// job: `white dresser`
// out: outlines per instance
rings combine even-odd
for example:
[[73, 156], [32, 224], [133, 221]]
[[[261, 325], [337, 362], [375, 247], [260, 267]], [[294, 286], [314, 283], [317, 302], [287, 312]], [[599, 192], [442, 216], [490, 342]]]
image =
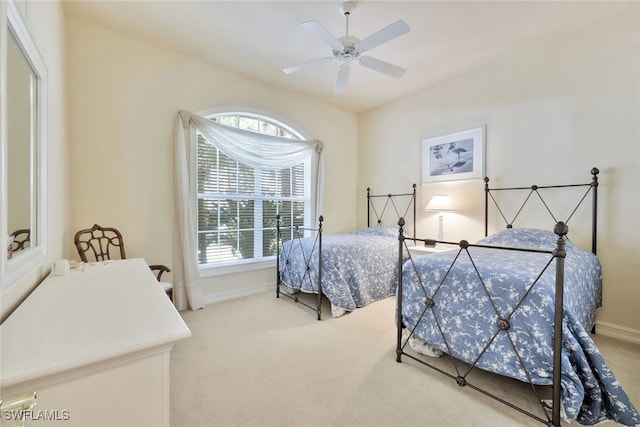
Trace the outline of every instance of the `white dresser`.
[[[191, 333], [142, 258], [128, 260], [89, 264], [82, 270], [72, 271], [62, 276], [50, 276], [0, 325], [0, 398], [6, 399], [22, 393], [37, 392], [37, 404], [27, 415], [24, 426], [154, 426], [168, 426], [170, 419], [169, 396], [169, 369], [170, 351], [176, 341], [189, 337]], [[10, 414], [0, 414], [3, 427], [13, 425]]]

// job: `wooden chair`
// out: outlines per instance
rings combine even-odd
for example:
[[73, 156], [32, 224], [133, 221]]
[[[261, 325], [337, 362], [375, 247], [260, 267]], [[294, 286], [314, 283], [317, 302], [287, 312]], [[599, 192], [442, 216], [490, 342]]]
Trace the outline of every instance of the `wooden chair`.
[[12, 248], [13, 252], [25, 249], [30, 246], [30, 229], [20, 229], [11, 233], [10, 236], [13, 237]]
[[20, 251], [29, 247], [30, 245], [30, 229], [20, 229], [15, 231], [10, 234], [11, 242], [8, 247], [8, 259], [12, 258], [13, 253]]
[[[116, 228], [108, 227], [104, 227], [94, 224], [91, 228], [79, 230], [74, 237], [74, 242], [81, 259], [84, 262], [90, 262], [89, 257], [91, 257], [91, 261], [103, 261], [117, 259], [126, 259], [124, 244], [122, 235]], [[164, 265], [155, 264], [149, 266], [156, 276], [157, 280], [162, 286], [169, 298], [172, 299], [172, 292], [173, 288], [172, 284], [161, 280], [163, 273], [172, 271]]]

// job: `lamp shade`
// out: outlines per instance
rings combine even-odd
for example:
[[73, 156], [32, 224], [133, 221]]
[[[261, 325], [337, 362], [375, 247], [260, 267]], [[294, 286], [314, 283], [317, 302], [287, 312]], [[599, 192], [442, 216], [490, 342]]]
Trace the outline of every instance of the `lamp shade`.
[[425, 208], [425, 211], [451, 212], [454, 212], [458, 210], [453, 206], [451, 198], [447, 195], [434, 195], [431, 199]]

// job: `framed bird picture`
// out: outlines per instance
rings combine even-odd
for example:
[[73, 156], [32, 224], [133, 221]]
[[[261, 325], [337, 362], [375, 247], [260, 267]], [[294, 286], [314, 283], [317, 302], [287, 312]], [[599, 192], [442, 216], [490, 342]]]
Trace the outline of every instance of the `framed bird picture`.
[[481, 179], [485, 176], [484, 159], [485, 149], [484, 145], [485, 133], [485, 127], [478, 128], [446, 135], [424, 139], [422, 143], [422, 183], [476, 179]]

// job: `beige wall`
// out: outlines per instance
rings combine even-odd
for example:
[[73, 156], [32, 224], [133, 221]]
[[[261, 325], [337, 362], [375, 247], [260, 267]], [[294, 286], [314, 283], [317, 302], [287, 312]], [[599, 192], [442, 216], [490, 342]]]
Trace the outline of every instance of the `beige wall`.
[[[493, 62], [359, 116], [358, 183], [370, 185], [389, 182], [403, 188], [414, 182], [420, 183], [420, 144], [422, 139], [486, 125], [486, 170], [493, 183], [500, 185], [539, 185], [590, 181], [589, 169], [594, 166], [600, 168], [599, 255], [604, 271], [604, 308], [598, 312], [598, 322], [622, 334], [628, 333], [640, 340], [640, 316], [637, 309], [640, 293], [637, 279], [640, 275], [640, 170], [640, 47], [639, 4], [635, 4], [630, 13], [616, 16], [565, 36], [528, 43]], [[419, 207], [425, 205], [431, 195], [443, 192], [451, 195], [459, 205], [460, 213], [446, 217], [445, 238], [474, 240], [483, 236], [483, 182], [474, 182], [423, 185], [419, 187]], [[418, 229], [428, 236], [436, 236], [437, 218], [421, 212]]]
[[30, 2], [19, 1], [17, 3], [47, 69], [48, 77], [48, 113], [46, 167], [47, 205], [47, 253], [49, 261], [33, 271], [1, 295], [0, 319], [4, 319], [41, 280], [50, 271], [50, 262], [63, 256], [67, 244], [65, 240], [68, 230], [68, 203], [67, 170], [69, 166], [66, 145], [66, 119], [64, 15], [61, 4], [57, 2]]
[[[67, 28], [70, 127], [71, 221], [72, 230], [90, 227], [95, 223], [118, 227], [125, 236], [128, 257], [143, 257], [150, 263], [172, 264], [173, 252], [174, 191], [173, 186], [173, 127], [178, 110], [198, 111], [211, 108], [229, 106], [261, 111], [279, 118], [303, 133], [305, 137], [323, 140], [327, 170], [325, 185], [324, 213], [328, 232], [352, 230], [355, 225], [357, 130], [356, 115], [307, 98], [279, 90], [106, 29], [69, 18]], [[250, 286], [275, 283], [274, 268], [239, 274], [215, 277], [204, 280], [205, 294], [218, 294]], [[69, 250], [68, 256], [78, 259], [75, 250]], [[64, 239], [71, 241], [73, 233], [68, 233]]]

